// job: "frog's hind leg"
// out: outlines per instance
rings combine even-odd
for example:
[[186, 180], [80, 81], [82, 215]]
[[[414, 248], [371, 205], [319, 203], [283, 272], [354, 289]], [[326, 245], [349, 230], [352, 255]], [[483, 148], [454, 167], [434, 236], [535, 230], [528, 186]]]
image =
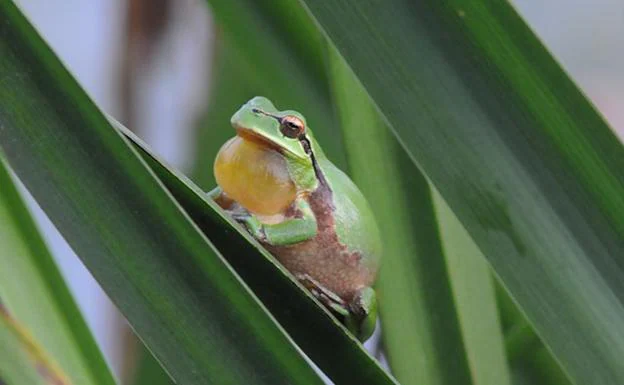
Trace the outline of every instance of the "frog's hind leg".
[[336, 294], [321, 284], [308, 274], [302, 273], [300, 274], [296, 274], [296, 277], [301, 283], [305, 287], [324, 305], [343, 319], [349, 318], [349, 310], [346, 302]]
[[[356, 334], [361, 341], [367, 340], [375, 330], [377, 318], [377, 306], [376, 293], [372, 287], [364, 287], [357, 293], [348, 305], [349, 315], [350, 315], [346, 322], [348, 328], [350, 329], [355, 328]], [[352, 326], [348, 324], [352, 322]]]
[[370, 287], [362, 288], [353, 298], [350, 302], [347, 302], [313, 278], [307, 274], [296, 274], [296, 278], [325, 306], [340, 318], [344, 325], [361, 341], [367, 340], [372, 334], [375, 328], [377, 316], [376, 312], [377, 308], [376, 297], [375, 291]]

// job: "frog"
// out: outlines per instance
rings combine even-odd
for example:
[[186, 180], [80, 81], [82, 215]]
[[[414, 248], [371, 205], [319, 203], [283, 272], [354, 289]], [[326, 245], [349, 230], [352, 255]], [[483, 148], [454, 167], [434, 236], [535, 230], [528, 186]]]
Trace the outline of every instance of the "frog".
[[373, 287], [377, 277], [382, 253], [380, 232], [369, 203], [353, 181], [327, 158], [302, 114], [293, 110], [278, 110], [268, 98], [256, 96], [243, 105], [230, 119], [236, 135], [223, 144], [216, 157], [213, 171], [218, 186], [208, 193], [215, 202], [246, 229], [258, 241], [315, 297], [327, 308], [361, 341], [366, 341], [373, 333], [377, 320], [377, 296]]

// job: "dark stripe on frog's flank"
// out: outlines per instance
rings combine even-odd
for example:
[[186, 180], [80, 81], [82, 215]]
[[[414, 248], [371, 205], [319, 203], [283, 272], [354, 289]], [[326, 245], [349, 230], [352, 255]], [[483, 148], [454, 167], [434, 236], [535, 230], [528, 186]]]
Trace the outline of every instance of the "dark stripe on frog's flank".
[[307, 137], [303, 136], [299, 139], [304, 149], [304, 151], [310, 156], [315, 174], [316, 178], [320, 185], [325, 185], [329, 189], [330, 196], [332, 193], [331, 188], [328, 186], [326, 178], [321, 170], [312, 147], [310, 140]]
[[[350, 301], [361, 288], [371, 285], [375, 279], [376, 269], [371, 269], [369, 265], [362, 263], [363, 254], [357, 250], [351, 250], [341, 242], [336, 231], [335, 204], [334, 193], [312, 150], [310, 141], [304, 137], [299, 140], [311, 158], [318, 183], [318, 187], [305, 198], [316, 216], [318, 232], [314, 238], [296, 244], [283, 246], [265, 245], [292, 274], [307, 274], [346, 301]], [[296, 210], [289, 210], [289, 217], [297, 217]], [[324, 159], [328, 166], [335, 167], [328, 161]]]

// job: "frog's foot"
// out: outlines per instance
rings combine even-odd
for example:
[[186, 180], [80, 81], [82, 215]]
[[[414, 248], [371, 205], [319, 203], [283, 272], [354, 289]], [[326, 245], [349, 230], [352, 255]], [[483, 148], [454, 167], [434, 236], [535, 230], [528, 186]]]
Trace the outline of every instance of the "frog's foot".
[[347, 307], [347, 303], [341, 298], [333, 292], [322, 285], [308, 274], [296, 274], [296, 278], [324, 305], [342, 318], [345, 318], [349, 316], [349, 311]]
[[236, 221], [244, 226], [254, 237], [260, 241], [266, 241], [266, 237], [263, 230], [263, 226], [256, 216], [252, 214], [240, 204], [232, 200], [218, 187], [208, 193], [208, 196], [212, 198], [228, 215]]
[[360, 341], [365, 341], [371, 336], [375, 329], [377, 318], [377, 307], [376, 294], [373, 288], [369, 287], [364, 287], [356, 294], [348, 305], [350, 317], [345, 322], [350, 330], [356, 330], [354, 332]]
[[362, 288], [349, 304], [336, 294], [322, 285], [308, 274], [297, 274], [296, 277], [318, 300], [340, 318], [347, 328], [362, 342], [366, 341], [372, 334], [376, 325], [376, 298], [374, 290], [370, 287]]
[[230, 216], [235, 220], [245, 226], [249, 233], [260, 242], [266, 242], [266, 236], [262, 224], [256, 216], [250, 213], [240, 205], [236, 204], [236, 207], [232, 210], [227, 210]]

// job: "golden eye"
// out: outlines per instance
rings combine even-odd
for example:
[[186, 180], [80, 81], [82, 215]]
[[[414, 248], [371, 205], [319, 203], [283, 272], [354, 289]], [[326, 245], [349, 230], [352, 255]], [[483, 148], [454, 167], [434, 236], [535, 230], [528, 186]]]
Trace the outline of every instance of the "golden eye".
[[292, 115], [288, 115], [280, 119], [280, 130], [283, 135], [290, 138], [298, 138], [305, 133], [305, 126], [302, 120], [297, 117]]

